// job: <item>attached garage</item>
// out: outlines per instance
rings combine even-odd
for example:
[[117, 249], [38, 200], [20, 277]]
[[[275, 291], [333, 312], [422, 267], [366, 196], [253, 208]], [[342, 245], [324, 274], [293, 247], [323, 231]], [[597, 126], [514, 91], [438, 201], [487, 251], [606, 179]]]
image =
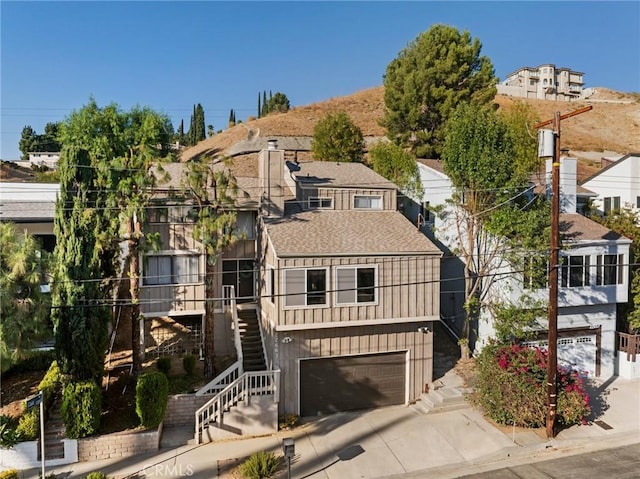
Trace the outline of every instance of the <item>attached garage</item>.
[[[588, 377], [597, 377], [599, 373], [597, 365], [598, 361], [598, 340], [597, 335], [590, 334], [588, 335], [582, 335], [559, 337], [557, 343], [557, 355], [558, 365], [570, 368], [582, 374], [586, 372]], [[523, 343], [526, 345], [539, 347], [545, 349], [549, 346], [547, 340]]]
[[365, 409], [405, 403], [406, 386], [407, 351], [399, 352], [300, 360], [300, 416], [313, 416], [351, 410]]

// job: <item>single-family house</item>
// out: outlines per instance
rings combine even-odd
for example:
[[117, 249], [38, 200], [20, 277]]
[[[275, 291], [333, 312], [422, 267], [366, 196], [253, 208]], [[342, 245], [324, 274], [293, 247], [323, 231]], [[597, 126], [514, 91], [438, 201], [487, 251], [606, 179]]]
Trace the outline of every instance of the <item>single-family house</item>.
[[622, 208], [628, 208], [636, 211], [640, 210], [640, 153], [630, 153], [615, 161], [611, 161], [603, 168], [581, 182], [580, 186], [594, 192], [596, 196], [592, 200], [592, 205], [600, 214], [605, 215], [614, 210]]
[[[576, 158], [561, 158], [561, 208], [560, 227], [562, 242], [558, 316], [558, 356], [560, 363], [588, 373], [592, 377], [608, 378], [616, 373], [616, 305], [628, 301], [628, 269], [630, 240], [619, 235], [577, 213]], [[449, 278], [443, 277], [442, 299], [444, 318], [454, 330], [461, 331], [463, 314], [462, 310], [464, 285], [461, 276], [463, 269], [455, 266], [456, 239], [460, 236], [449, 219], [452, 205], [442, 200], [453, 192], [440, 163], [434, 160], [424, 160], [418, 164], [423, 181], [424, 193], [421, 203], [429, 202], [430, 207], [439, 211], [433, 223], [432, 233], [450, 252], [443, 260], [442, 270], [454, 275]], [[486, 301], [519, 305], [523, 295], [546, 304], [549, 296], [548, 285], [526, 274], [526, 268], [516, 270], [504, 260], [497, 257], [492, 275]], [[476, 348], [480, 349], [495, 333], [491, 308], [486, 308], [477, 325], [472, 325], [476, 338]], [[540, 318], [538, 336], [532, 343], [545, 344], [547, 323], [545, 318]], [[540, 257], [541, 267], [545, 267], [547, 260]], [[450, 190], [448, 195], [443, 195], [441, 188]]]
[[314, 161], [297, 163], [285, 160], [283, 150], [265, 150], [260, 155], [265, 211], [261, 217], [259, 307], [268, 365], [281, 371], [281, 411], [306, 416], [394, 404], [405, 404], [418, 398], [432, 380], [432, 322], [438, 320], [439, 306], [440, 250], [397, 210], [397, 187], [362, 164]]

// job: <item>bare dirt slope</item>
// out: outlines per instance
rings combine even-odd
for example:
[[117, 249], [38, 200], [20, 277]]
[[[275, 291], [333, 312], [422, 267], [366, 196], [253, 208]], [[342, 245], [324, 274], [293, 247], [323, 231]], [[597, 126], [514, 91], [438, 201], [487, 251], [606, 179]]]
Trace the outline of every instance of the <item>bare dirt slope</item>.
[[[531, 104], [538, 113], [541, 120], [552, 118], [556, 110], [563, 114], [591, 104], [592, 110], [561, 122], [562, 145], [580, 158], [579, 152], [602, 152], [603, 156], [613, 153], [623, 154], [640, 151], [640, 95], [622, 93], [604, 88], [595, 88], [596, 92], [589, 100], [572, 102], [558, 102], [508, 97], [503, 95], [497, 95], [495, 101], [502, 108], [508, 108], [516, 101], [523, 101]], [[187, 160], [197, 156], [216, 156], [222, 154], [235, 143], [259, 136], [312, 136], [315, 123], [329, 112], [345, 111], [366, 136], [385, 136], [386, 130], [378, 124], [384, 113], [384, 88], [379, 86], [341, 97], [332, 98], [322, 102], [292, 108], [288, 113], [272, 114], [260, 119], [251, 119], [205, 140], [183, 152], [182, 159]], [[593, 165], [586, 165], [588, 170], [596, 168], [593, 154], [587, 155]]]

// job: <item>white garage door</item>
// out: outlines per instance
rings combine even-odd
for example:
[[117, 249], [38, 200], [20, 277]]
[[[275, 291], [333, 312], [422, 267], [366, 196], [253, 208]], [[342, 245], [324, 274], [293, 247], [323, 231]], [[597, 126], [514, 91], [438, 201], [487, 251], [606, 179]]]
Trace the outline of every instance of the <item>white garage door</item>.
[[596, 340], [595, 336], [581, 336], [573, 338], [562, 338], [558, 340], [558, 361], [561, 365], [572, 368], [582, 374], [586, 372], [589, 377], [595, 377], [596, 355]]
[[[594, 335], [564, 338], [557, 339], [557, 356], [559, 365], [570, 368], [578, 372], [582, 375], [586, 374], [590, 377], [595, 377], [596, 361], [596, 338]], [[530, 341], [522, 344], [528, 346], [535, 346], [543, 349], [547, 349], [548, 341]]]

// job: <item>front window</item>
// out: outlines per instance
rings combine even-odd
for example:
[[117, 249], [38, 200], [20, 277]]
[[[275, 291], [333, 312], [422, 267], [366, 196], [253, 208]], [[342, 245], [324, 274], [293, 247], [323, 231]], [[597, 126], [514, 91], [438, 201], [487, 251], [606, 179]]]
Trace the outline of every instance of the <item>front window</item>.
[[200, 263], [198, 255], [150, 255], [145, 257], [145, 264], [144, 285], [157, 285], [180, 284], [197, 283], [201, 281], [199, 267]]
[[376, 300], [376, 268], [369, 266], [359, 266], [357, 267], [337, 267], [335, 271], [336, 275], [336, 304], [374, 303]]
[[596, 257], [596, 285], [610, 285], [623, 284], [623, 280], [624, 278], [622, 264], [623, 266], [623, 255], [609, 254], [604, 255], [600, 255]]
[[317, 269], [292, 269], [284, 271], [285, 294], [284, 303], [285, 307], [301, 307], [327, 304], [327, 272], [326, 268], [321, 268]]
[[379, 210], [382, 209], [382, 196], [359, 195], [355, 195], [354, 198], [354, 209], [375, 209]]
[[561, 263], [561, 283], [562, 287], [577, 287], [590, 286], [589, 275], [590, 256], [569, 256], [567, 257], [563, 257]]

